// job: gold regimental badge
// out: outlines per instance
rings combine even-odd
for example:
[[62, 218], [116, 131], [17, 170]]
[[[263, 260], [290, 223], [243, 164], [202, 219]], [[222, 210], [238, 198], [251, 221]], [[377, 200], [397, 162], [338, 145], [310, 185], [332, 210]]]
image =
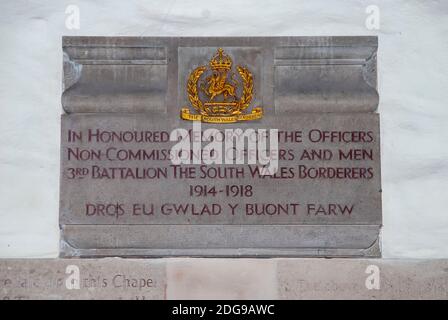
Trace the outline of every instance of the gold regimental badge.
[[207, 122], [210, 123], [231, 123], [239, 121], [244, 121], [260, 119], [263, 115], [263, 109], [260, 107], [254, 107], [251, 113], [244, 112], [248, 109], [254, 94], [252, 73], [245, 66], [237, 66], [237, 70], [241, 81], [237, 81], [235, 72], [232, 71], [232, 60], [229, 56], [225, 54], [223, 49], [219, 48], [216, 53], [211, 59], [208, 66], [199, 66], [190, 73], [187, 84], [187, 92], [191, 106], [195, 109], [197, 113], [191, 113], [188, 107], [181, 108], [181, 118], [186, 120]]

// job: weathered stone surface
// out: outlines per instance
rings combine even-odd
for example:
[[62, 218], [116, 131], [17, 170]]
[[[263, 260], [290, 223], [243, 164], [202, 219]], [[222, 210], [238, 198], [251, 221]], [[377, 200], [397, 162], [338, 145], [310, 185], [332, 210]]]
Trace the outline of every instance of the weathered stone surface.
[[[62, 116], [61, 181], [60, 206], [61, 256], [168, 256], [172, 255], [263, 256], [349, 256], [380, 257], [379, 235], [381, 224], [381, 205], [379, 119], [375, 113], [378, 103], [376, 72], [377, 37], [243, 37], [205, 38], [65, 37], [63, 41], [64, 59], [64, 91], [61, 102], [68, 115]], [[223, 105], [236, 105], [246, 113], [262, 108], [265, 115], [262, 119], [229, 124], [202, 124], [202, 130], [215, 128], [224, 134], [228, 129], [279, 130], [279, 171], [272, 177], [259, 176], [257, 164], [217, 164], [193, 163], [175, 167], [170, 160], [172, 145], [168, 138], [173, 129], [192, 129], [192, 122], [179, 119], [180, 108], [194, 112], [200, 109], [205, 116], [216, 116], [216, 111], [202, 109], [201, 104], [217, 109], [215, 97]], [[246, 147], [246, 152], [256, 152], [256, 148]]]
[[169, 259], [167, 265], [167, 299], [277, 299], [278, 295], [276, 265], [277, 267], [277, 261], [273, 259]]
[[376, 45], [358, 46], [356, 48], [344, 46], [336, 46], [326, 50], [319, 46], [304, 46], [276, 47], [274, 54], [274, 75], [275, 79], [274, 86], [276, 112], [289, 112], [299, 110], [303, 112], [332, 112], [336, 111], [353, 112], [366, 112], [375, 110], [378, 104], [378, 94], [376, 90]]
[[189, 72], [203, 62], [203, 58], [220, 46], [233, 54], [238, 61], [254, 68], [255, 76], [256, 103], [261, 102], [265, 105], [267, 114], [274, 112], [363, 112], [376, 110], [378, 103], [376, 68], [377, 37], [208, 37], [204, 38], [178, 37], [111, 37], [63, 37], [64, 61], [64, 90], [62, 102], [65, 111], [69, 113], [84, 112], [156, 112], [178, 114], [179, 104], [186, 104], [185, 85]]
[[62, 96], [62, 104], [66, 112], [143, 112], [147, 111], [166, 112], [167, 68], [167, 47], [141, 43], [137, 45], [125, 44], [105, 44], [84, 42], [74, 44], [69, 41], [64, 41], [63, 45], [64, 55], [64, 92]]
[[260, 257], [279, 256], [322, 256], [329, 257], [333, 256], [348, 257], [380, 257], [380, 250], [378, 238], [379, 232], [379, 226], [306, 226], [264, 225], [260, 226], [246, 225], [141, 225], [64, 225], [61, 231], [61, 256], [65, 257], [88, 256], [256, 256]]
[[0, 260], [0, 300], [57, 299], [123, 299], [130, 300], [135, 299], [140, 300], [165, 299], [166, 276], [165, 261], [159, 260], [129, 260], [114, 258], [104, 259], [76, 259], [70, 260], [52, 259]]
[[[106, 258], [104, 259], [86, 259], [0, 260], [0, 300], [19, 299], [224, 299], [448, 299], [448, 260], [331, 259], [151, 259], [132, 259]], [[77, 266], [79, 269], [80, 289], [73, 288], [74, 272]]]
[[[288, 150], [294, 157], [279, 161], [280, 170], [276, 177], [260, 177], [251, 174], [252, 165], [182, 165], [182, 169], [193, 168], [197, 174], [181, 177], [169, 159], [128, 159], [130, 152], [136, 154], [141, 150], [169, 150], [174, 142], [109, 142], [97, 139], [98, 133], [125, 132], [166, 132], [179, 127], [190, 129], [192, 124], [181, 120], [144, 114], [76, 114], [62, 116], [60, 220], [62, 233], [61, 256], [148, 255], [238, 255], [379, 256], [378, 238], [381, 221], [381, 209], [378, 114], [354, 113], [326, 114], [310, 113], [292, 116], [267, 117], [257, 122], [226, 125], [226, 128], [275, 128], [301, 131], [302, 137], [299, 142], [279, 141], [279, 149]], [[341, 142], [338, 137], [334, 141], [317, 142], [318, 132], [345, 132], [355, 141]], [[326, 150], [334, 155], [330, 159], [300, 159], [306, 149]], [[132, 174], [110, 173], [113, 168], [142, 172], [148, 168], [161, 170], [164, 174], [151, 176]], [[191, 186], [216, 187], [216, 194], [196, 196], [191, 194]], [[227, 187], [234, 186], [250, 186], [251, 195], [227, 194]], [[340, 156], [341, 149], [346, 155], [353, 150], [367, 150], [369, 157], [345, 159]], [[342, 175], [313, 177], [318, 168], [325, 170], [341, 168]], [[240, 169], [242, 174], [216, 177], [216, 169]], [[79, 140], [71, 141], [69, 132], [77, 132], [82, 136]], [[180, 205], [187, 208], [176, 213], [174, 207]], [[125, 159], [121, 161], [117, 155], [122, 151]], [[223, 128], [204, 124], [204, 128]], [[230, 206], [238, 205], [234, 212]], [[364, 141], [358, 141], [360, 136], [364, 136]]]
[[280, 299], [415, 299], [448, 299], [448, 260], [412, 260], [402, 259], [398, 260], [388, 259], [369, 260], [361, 259], [346, 260], [340, 259], [323, 260], [319, 259], [284, 259], [278, 261], [277, 269], [279, 294]]

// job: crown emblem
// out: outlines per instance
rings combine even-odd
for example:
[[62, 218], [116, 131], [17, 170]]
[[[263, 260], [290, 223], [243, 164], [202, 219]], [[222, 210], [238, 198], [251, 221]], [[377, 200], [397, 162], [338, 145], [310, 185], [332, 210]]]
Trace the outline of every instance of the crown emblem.
[[232, 65], [232, 61], [230, 57], [225, 54], [222, 48], [219, 48], [218, 51], [213, 57], [210, 61], [209, 66], [210, 64], [211, 69], [216, 70], [230, 70]]
[[[196, 113], [190, 113], [189, 107], [185, 107], [181, 109], [181, 118], [185, 120], [199, 121], [213, 123], [231, 123], [241, 121], [256, 120], [262, 118], [263, 112], [262, 107], [256, 107], [249, 113], [246, 112], [250, 105], [254, 94], [253, 83], [253, 76], [247, 67], [241, 66], [237, 66], [237, 73], [233, 72], [232, 67], [233, 62], [230, 56], [226, 54], [222, 48], [219, 48], [216, 53], [209, 62], [208, 66], [204, 65], [196, 68], [190, 73], [187, 83], [187, 92], [189, 100]], [[238, 74], [239, 80], [236, 79]]]

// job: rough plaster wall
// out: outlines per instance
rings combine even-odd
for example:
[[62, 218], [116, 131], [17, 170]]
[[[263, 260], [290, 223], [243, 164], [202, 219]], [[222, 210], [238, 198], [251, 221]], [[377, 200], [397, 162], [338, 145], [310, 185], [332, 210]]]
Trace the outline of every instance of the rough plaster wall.
[[[0, 257], [56, 257], [58, 253], [58, 205], [60, 104], [62, 59], [61, 50], [61, 35], [141, 36], [170, 35], [206, 36], [307, 35], [379, 35], [379, 80], [382, 145], [383, 212], [384, 224], [382, 243], [384, 257], [448, 258], [448, 107], [448, 58], [448, 2], [423, 0], [371, 1], [350, 0], [342, 1], [317, 0], [311, 1], [248, 1], [230, 0], [218, 3], [210, 1], [60, 1], [56, 0], [42, 1], [2, 0], [0, 7]], [[65, 9], [68, 4], [79, 5], [81, 24], [80, 30], [65, 29]], [[366, 7], [372, 4], [379, 6], [381, 19], [380, 30], [371, 31], [365, 28]]]

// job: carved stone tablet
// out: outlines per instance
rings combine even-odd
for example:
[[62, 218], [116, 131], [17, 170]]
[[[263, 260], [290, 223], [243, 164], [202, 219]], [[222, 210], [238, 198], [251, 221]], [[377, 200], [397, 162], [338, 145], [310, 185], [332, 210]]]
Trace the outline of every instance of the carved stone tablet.
[[380, 256], [379, 235], [381, 224], [380, 142], [376, 74], [377, 37], [176, 38], [131, 38], [67, 37], [63, 39], [64, 59], [64, 92], [61, 100], [66, 113], [61, 118], [61, 187], [60, 200], [61, 256], [164, 256], [179, 255], [204, 256]]

